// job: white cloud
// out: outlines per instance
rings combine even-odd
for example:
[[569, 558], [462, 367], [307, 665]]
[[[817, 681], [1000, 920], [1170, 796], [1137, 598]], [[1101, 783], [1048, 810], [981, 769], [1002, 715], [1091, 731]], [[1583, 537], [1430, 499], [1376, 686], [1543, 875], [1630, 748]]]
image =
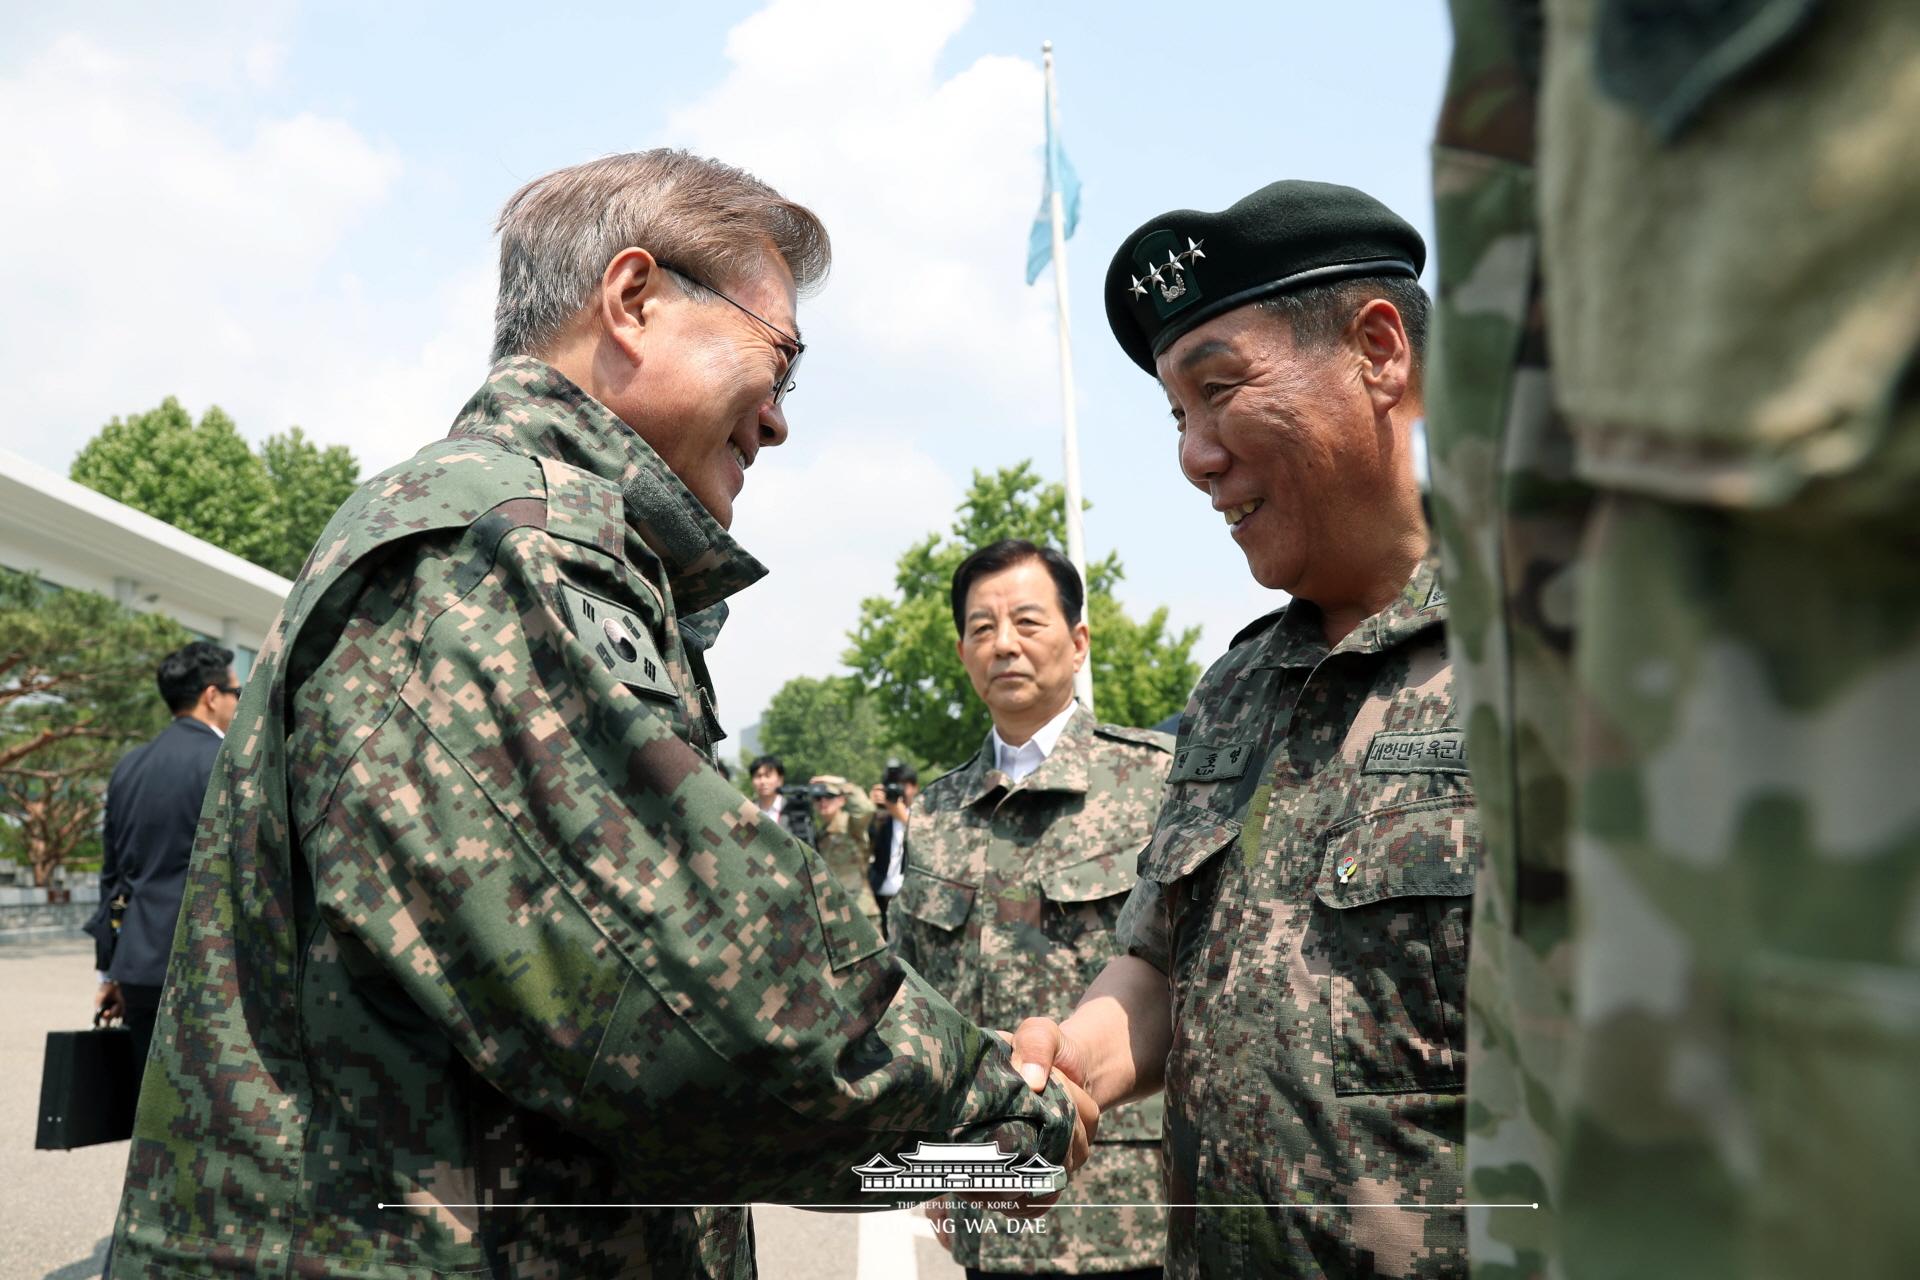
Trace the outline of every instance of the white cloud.
[[[670, 116], [664, 139], [745, 167], [818, 212], [836, 242], [831, 284], [800, 311], [813, 351], [793, 405], [794, 439], [758, 465], [740, 504], [738, 534], [773, 569], [769, 581], [743, 594], [714, 658], [715, 679], [730, 725], [750, 723], [786, 678], [835, 672], [861, 597], [888, 589], [896, 556], [913, 540], [949, 526], [965, 477], [934, 460], [942, 436], [967, 439], [974, 464], [988, 468], [1032, 453], [1031, 423], [1052, 421], [1058, 394], [1051, 291], [1022, 282], [1023, 248], [1040, 189], [1042, 78], [1037, 64], [1009, 57], [985, 56], [942, 79], [940, 54], [973, 11], [967, 0], [901, 5], [869, 0], [775, 0], [728, 33], [728, 72], [712, 90]], [[823, 446], [814, 435], [829, 423], [836, 434]]]
[[808, 328], [830, 332], [839, 348], [822, 352], [852, 384], [856, 365], [864, 399], [939, 383], [957, 370], [993, 370], [968, 388], [975, 414], [1027, 417], [1049, 401], [1055, 382], [1050, 291], [1025, 287], [1020, 272], [1023, 247], [1039, 194], [1041, 72], [1028, 60], [984, 56], [943, 81], [938, 74], [939, 54], [972, 12], [967, 0], [902, 5], [874, 0], [777, 0], [732, 29], [725, 46], [731, 70], [711, 92], [668, 117], [667, 138], [746, 167], [818, 212], [836, 241], [832, 284], [802, 312]]
[[804, 458], [789, 457], [791, 446], [763, 453], [750, 473], [732, 533], [770, 569], [768, 577], [734, 599], [734, 614], [713, 653], [711, 665], [726, 724], [734, 734], [758, 718], [774, 691], [795, 675], [825, 676], [842, 670], [840, 659], [863, 598], [889, 589], [897, 556], [912, 542], [949, 524], [961, 490], [934, 460], [907, 447], [878, 451], [856, 436], [843, 434], [812, 446]]
[[[392, 409], [415, 413], [408, 430], [421, 435], [443, 424], [478, 379], [486, 345], [489, 283], [477, 296], [468, 276], [446, 286], [473, 318], [433, 311], [431, 299], [404, 315], [387, 299], [369, 299], [338, 261], [344, 241], [392, 196], [404, 170], [397, 152], [343, 120], [308, 110], [268, 111], [255, 98], [278, 79], [285, 54], [271, 21], [231, 14], [196, 42], [174, 31], [163, 50], [72, 31], [55, 36], [0, 78], [0, 170], [10, 174], [9, 197], [0, 204], [0, 293], [15, 302], [0, 311], [0, 371], [14, 399], [0, 443], [59, 470], [107, 417], [151, 406], [175, 393], [195, 411], [219, 402], [255, 437], [298, 422], [323, 441], [348, 443], [371, 468], [400, 457]], [[423, 341], [416, 325], [423, 310], [444, 336]], [[453, 379], [447, 347], [465, 344], [464, 369]]]

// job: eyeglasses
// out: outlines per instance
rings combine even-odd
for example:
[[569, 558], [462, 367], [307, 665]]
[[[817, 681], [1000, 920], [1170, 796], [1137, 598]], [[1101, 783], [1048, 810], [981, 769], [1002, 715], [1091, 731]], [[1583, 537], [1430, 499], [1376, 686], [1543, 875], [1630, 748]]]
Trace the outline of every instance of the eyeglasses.
[[231, 695], [237, 698], [242, 694], [242, 686], [228, 686], [216, 685], [212, 686], [217, 692]]
[[783, 339], [786, 345], [778, 348], [787, 359], [774, 390], [772, 404], [777, 407], [796, 386], [795, 373], [807, 346], [796, 336], [785, 332], [725, 293], [681, 268], [656, 258], [656, 265], [717, 296]]

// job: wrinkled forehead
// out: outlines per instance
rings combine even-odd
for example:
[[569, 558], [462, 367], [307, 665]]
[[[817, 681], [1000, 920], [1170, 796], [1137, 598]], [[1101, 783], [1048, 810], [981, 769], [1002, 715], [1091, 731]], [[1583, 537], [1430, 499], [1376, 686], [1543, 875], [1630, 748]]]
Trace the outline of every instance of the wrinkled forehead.
[[1163, 388], [1216, 359], [1249, 358], [1256, 355], [1289, 354], [1285, 340], [1289, 328], [1285, 321], [1257, 303], [1251, 303], [1207, 320], [1181, 336], [1155, 358], [1155, 374]]
[[1062, 616], [1059, 589], [1045, 563], [1037, 557], [1029, 557], [992, 573], [983, 575], [968, 586], [965, 616], [1009, 614], [1025, 609], [1039, 609], [1051, 616]]

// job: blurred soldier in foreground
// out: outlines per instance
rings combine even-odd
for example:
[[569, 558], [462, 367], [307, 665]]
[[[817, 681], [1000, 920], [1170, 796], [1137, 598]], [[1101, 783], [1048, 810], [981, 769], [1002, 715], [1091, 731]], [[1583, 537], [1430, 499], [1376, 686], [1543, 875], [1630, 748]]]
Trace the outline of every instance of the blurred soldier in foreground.
[[811, 779], [812, 785], [827, 792], [814, 801], [815, 844], [847, 898], [878, 932], [882, 912], [869, 886], [867, 826], [875, 811], [869, 799], [855, 784], [834, 775], [822, 775]]
[[1022, 1061], [1058, 1066], [1109, 1105], [1165, 1088], [1171, 1227], [1167, 1266], [1172, 1276], [1463, 1276], [1466, 1269], [1461, 1170], [1466, 1055], [1463, 1031], [1469, 907], [1480, 835], [1442, 627], [1448, 603], [1431, 556], [1409, 444], [1421, 404], [1424, 245], [1411, 227], [1361, 191], [1318, 183], [1278, 182], [1218, 214], [1179, 209], [1149, 222], [1123, 243], [1106, 276], [1107, 316], [1124, 350], [1160, 381], [1172, 408], [1184, 475], [1210, 496], [1258, 583], [1292, 593], [1292, 603], [1246, 628], [1203, 678], [1184, 714], [1165, 800], [1119, 930], [1128, 954], [1110, 963], [1066, 1022], [1027, 1021], [1015, 1038]]
[[[893, 920], [893, 947], [963, 1012], [983, 1025], [1011, 1027], [1036, 1009], [1065, 1016], [1072, 1000], [1117, 953], [1114, 929], [1159, 806], [1171, 741], [1164, 733], [1098, 724], [1073, 698], [1074, 677], [1089, 655], [1083, 586], [1072, 564], [1056, 550], [1008, 539], [973, 552], [955, 571], [951, 595], [960, 658], [994, 723], [974, 758], [930, 784], [910, 816], [905, 873]], [[1159, 1144], [1163, 1110], [1156, 1098], [1103, 1115], [1092, 1156], [1041, 1234], [1011, 1233], [980, 1210], [966, 1210], [956, 1232], [941, 1235], [974, 1278], [1011, 1274], [1120, 1275], [1141, 1280], [1159, 1275], [1165, 1240], [1165, 1212], [1138, 1208], [1071, 1208], [1072, 1204], [1135, 1205], [1163, 1203]]]
[[919, 1139], [990, 1140], [1076, 1164], [1085, 1140], [1064, 1087], [1033, 1097], [998, 1039], [977, 1029], [887, 952], [818, 859], [724, 781], [710, 763], [718, 728], [704, 658], [731, 595], [764, 572], [726, 532], [746, 468], [787, 436], [784, 402], [801, 352], [794, 297], [826, 273], [828, 239], [813, 215], [740, 171], [673, 151], [608, 157], [535, 180], [504, 210], [494, 367], [447, 437], [361, 487], [324, 532], [253, 672], [196, 844], [172, 971], [132, 1145], [114, 1255], [122, 1273], [426, 1276], [751, 1276], [753, 1240], [745, 1210], [616, 1206], [851, 1199], [853, 1164]]
[[1435, 148], [1440, 287], [1431, 430], [1436, 518], [1444, 542], [1473, 771], [1488, 821], [1471, 978], [1469, 1201], [1542, 1205], [1472, 1213], [1475, 1276], [1740, 1277], [1910, 1274], [1920, 1247], [1911, 1189], [1920, 1182], [1920, 808], [1911, 743], [1920, 697], [1920, 6], [1891, 0], [1684, 5], [1456, 0], [1457, 49]]

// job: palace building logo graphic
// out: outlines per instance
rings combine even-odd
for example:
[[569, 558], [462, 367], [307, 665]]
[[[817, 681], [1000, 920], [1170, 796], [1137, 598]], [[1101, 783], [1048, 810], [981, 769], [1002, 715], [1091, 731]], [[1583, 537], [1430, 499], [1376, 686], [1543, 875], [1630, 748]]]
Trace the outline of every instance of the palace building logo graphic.
[[1065, 1168], [1048, 1162], [1037, 1153], [1016, 1165], [1014, 1155], [1001, 1152], [993, 1142], [959, 1143], [930, 1143], [921, 1141], [913, 1152], [901, 1153], [891, 1160], [879, 1153], [851, 1170], [860, 1175], [862, 1192], [953, 1192], [998, 1191], [1030, 1196], [1047, 1195], [1062, 1189]]

